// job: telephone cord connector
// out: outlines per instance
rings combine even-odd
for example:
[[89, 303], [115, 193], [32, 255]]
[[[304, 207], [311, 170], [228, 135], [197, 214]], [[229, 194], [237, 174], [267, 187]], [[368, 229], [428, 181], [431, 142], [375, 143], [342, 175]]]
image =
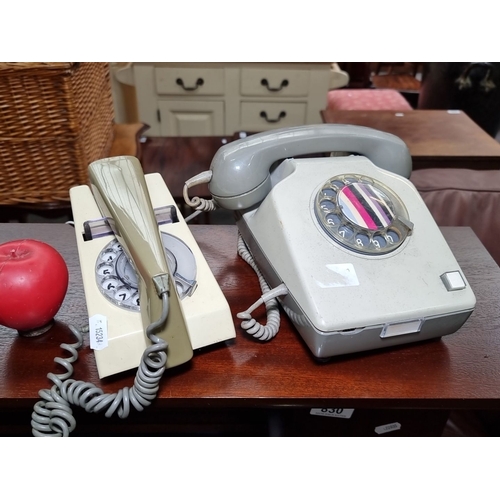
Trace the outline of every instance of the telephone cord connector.
[[205, 171], [187, 180], [184, 185], [183, 190], [183, 196], [186, 204], [192, 208], [201, 211], [205, 212], [217, 210], [218, 206], [213, 199], [204, 199], [196, 196], [191, 199], [189, 198], [188, 191], [189, 188], [196, 185], [205, 184], [209, 183], [212, 177], [212, 171], [208, 170], [210, 171]]

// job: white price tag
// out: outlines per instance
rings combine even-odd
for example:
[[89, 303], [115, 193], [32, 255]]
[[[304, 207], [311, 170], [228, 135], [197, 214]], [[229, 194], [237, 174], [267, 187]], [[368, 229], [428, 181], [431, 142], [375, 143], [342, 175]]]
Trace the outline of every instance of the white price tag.
[[383, 434], [401, 429], [401, 424], [398, 422], [388, 424], [379, 426], [374, 429], [377, 434]]
[[350, 419], [355, 409], [337, 408], [313, 408], [309, 411], [311, 415], [323, 416], [328, 417], [337, 418]]
[[89, 318], [89, 327], [90, 345], [91, 349], [97, 350], [101, 350], [107, 347], [108, 343], [107, 330], [107, 317], [103, 315], [98, 314]]

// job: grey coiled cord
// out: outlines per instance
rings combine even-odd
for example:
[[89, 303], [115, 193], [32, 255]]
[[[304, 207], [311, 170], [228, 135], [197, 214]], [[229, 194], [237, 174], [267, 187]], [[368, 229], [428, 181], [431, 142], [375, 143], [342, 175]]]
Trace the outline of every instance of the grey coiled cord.
[[183, 197], [187, 205], [196, 210], [204, 212], [217, 210], [218, 206], [214, 199], [206, 199], [195, 196], [191, 199], [189, 197], [188, 191], [190, 187], [202, 184], [209, 183], [212, 177], [212, 173], [209, 169], [209, 171], [205, 171], [198, 174], [185, 182], [183, 189]]
[[83, 345], [83, 339], [82, 332], [73, 326], [69, 326], [78, 341], [73, 344], [61, 344], [61, 348], [69, 352], [71, 356], [66, 358], [55, 357], [54, 361], [66, 369], [66, 373], [57, 375], [50, 372], [47, 377], [54, 384], [51, 389], [44, 389], [38, 392], [42, 400], [35, 403], [31, 422], [33, 435], [37, 437], [47, 436], [56, 437], [66, 437], [76, 428], [76, 422], [70, 405], [80, 406], [90, 413], [96, 413], [105, 411], [105, 417], [110, 417], [116, 412], [121, 419], [125, 418], [129, 415], [131, 403], [136, 410], [141, 411], [153, 401], [159, 388], [159, 382], [165, 370], [167, 357], [166, 352], [168, 344], [153, 333], [166, 322], [169, 310], [168, 295], [165, 291], [162, 295], [162, 314], [159, 320], [149, 325], [145, 333], [153, 344], [144, 351], [132, 388], [126, 387], [113, 394], [105, 394], [102, 389], [89, 382], [79, 381], [69, 378], [73, 373], [73, 364], [78, 358], [77, 350]]
[[[272, 299], [265, 301], [266, 312], [267, 316], [267, 324], [263, 325], [256, 321], [251, 315], [249, 310], [237, 314], [238, 318], [243, 319], [241, 326], [247, 333], [260, 340], [267, 341], [275, 337], [279, 330], [280, 324], [280, 315], [278, 302], [274, 297]], [[254, 260], [249, 250], [240, 234], [238, 234], [238, 242], [237, 247], [238, 253], [244, 261], [252, 267], [258, 278], [262, 293], [265, 294], [271, 291], [271, 290]]]

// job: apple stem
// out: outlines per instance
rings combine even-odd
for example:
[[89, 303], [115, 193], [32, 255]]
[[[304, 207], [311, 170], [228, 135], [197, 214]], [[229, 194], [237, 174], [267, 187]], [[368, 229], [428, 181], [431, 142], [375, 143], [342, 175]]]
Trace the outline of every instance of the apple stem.
[[16, 249], [12, 249], [11, 252], [11, 256], [14, 257], [16, 256]]

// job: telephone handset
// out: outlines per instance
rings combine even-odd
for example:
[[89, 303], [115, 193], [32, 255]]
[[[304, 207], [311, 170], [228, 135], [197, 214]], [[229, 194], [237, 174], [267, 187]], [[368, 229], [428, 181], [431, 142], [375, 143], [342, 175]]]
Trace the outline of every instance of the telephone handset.
[[212, 161], [211, 168], [212, 175], [209, 186], [212, 197], [220, 207], [235, 210], [245, 209], [261, 201], [272, 188], [270, 168], [276, 161], [303, 155], [326, 152], [344, 152], [357, 153], [370, 159], [375, 165], [408, 178], [411, 174], [412, 162], [406, 144], [398, 137], [366, 127], [324, 124], [324, 125], [305, 126], [260, 133], [228, 144], [219, 149]]
[[161, 317], [163, 307], [161, 293], [169, 291], [169, 314], [161, 332], [155, 333], [169, 343], [167, 367], [173, 367], [190, 360], [193, 354], [185, 319], [172, 275], [169, 271], [164, 247], [162, 243], [140, 163], [136, 158], [130, 158], [125, 161], [97, 161], [89, 165], [89, 176], [93, 194], [101, 212], [112, 224], [113, 231], [127, 258], [132, 260], [138, 275], [138, 287], [144, 331], [147, 326]]
[[[222, 147], [214, 157], [210, 170], [186, 182], [185, 199], [195, 209], [223, 207], [234, 211], [240, 235], [238, 252], [257, 272], [263, 293], [257, 302], [238, 316], [243, 319], [242, 327], [258, 338], [268, 340], [276, 335], [279, 324], [278, 300], [314, 355], [321, 358], [413, 342], [449, 334], [458, 330], [474, 310], [475, 297], [460, 267], [420, 195], [408, 178], [411, 172], [411, 157], [405, 143], [393, 135], [364, 127], [324, 124], [271, 131], [253, 135]], [[186, 189], [200, 182], [208, 182], [213, 202], [189, 200]], [[250, 315], [262, 302], [267, 306], [267, 325], [261, 325]], [[344, 152], [348, 155], [316, 158], [295, 158], [299, 156], [325, 152]]]

